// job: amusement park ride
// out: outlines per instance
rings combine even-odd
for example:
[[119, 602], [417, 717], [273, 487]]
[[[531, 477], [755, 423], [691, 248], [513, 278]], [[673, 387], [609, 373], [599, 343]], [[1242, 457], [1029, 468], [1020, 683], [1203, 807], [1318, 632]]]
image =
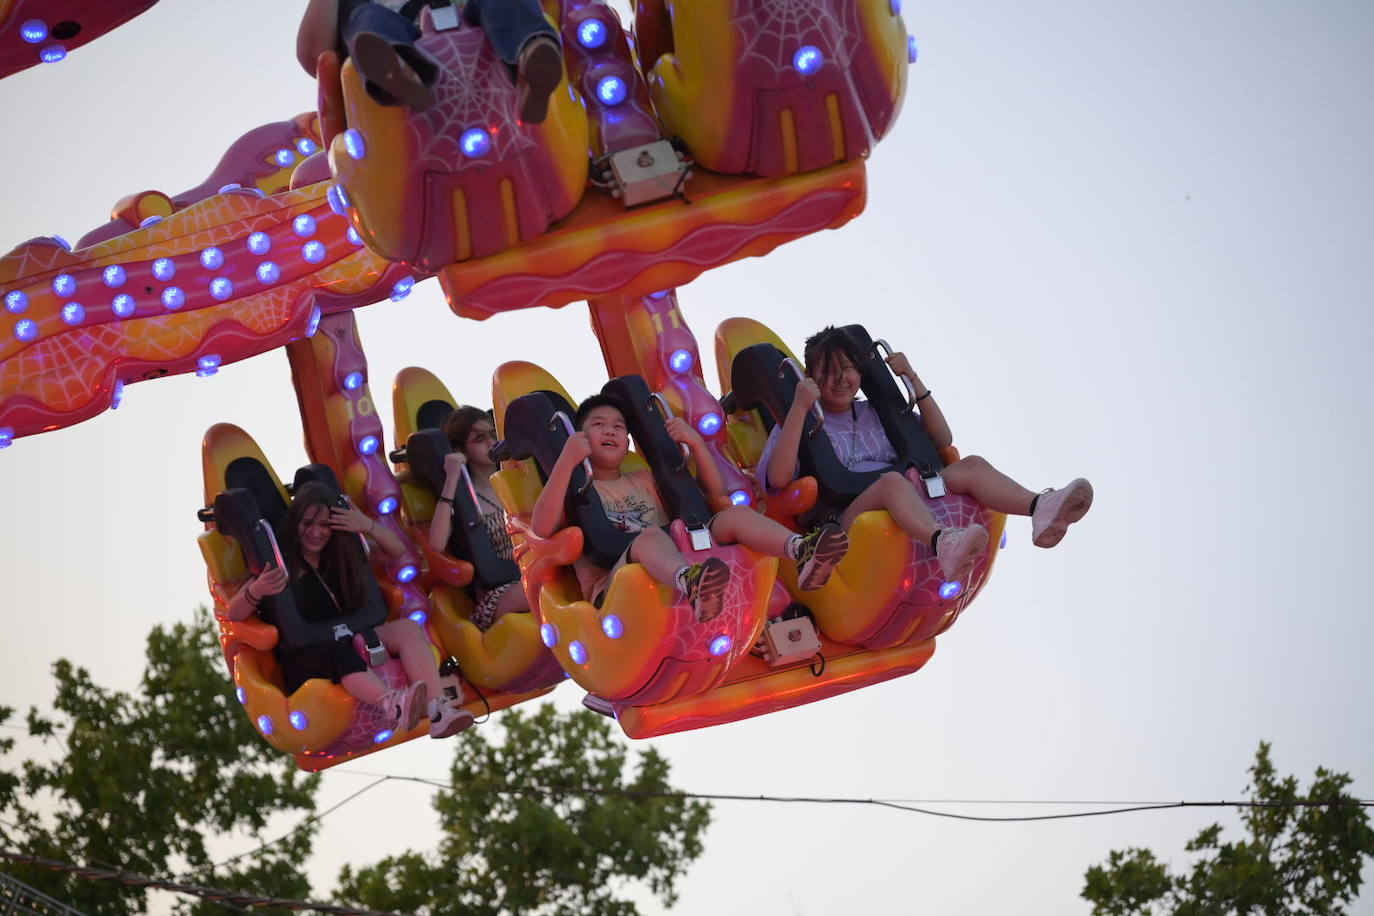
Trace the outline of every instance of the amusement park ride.
[[[378, 619], [409, 617], [422, 625], [472, 713], [500, 709], [546, 693], [570, 678], [632, 738], [705, 727], [808, 703], [918, 670], [990, 575], [992, 551], [961, 581], [944, 581], [929, 549], [908, 539], [884, 512], [866, 513], [851, 528], [851, 551], [824, 588], [801, 594], [792, 567], [742, 548], [701, 545], [685, 529], [710, 511], [662, 428], [667, 413], [689, 419], [709, 446], [734, 503], [751, 505], [792, 527], [818, 500], [868, 482], [842, 468], [813, 418], [803, 439], [801, 479], [767, 501], [751, 475], [769, 429], [788, 407], [797, 379], [789, 347], [756, 320], [731, 318], [715, 331], [718, 387], [709, 387], [675, 290], [707, 270], [849, 222], [866, 206], [865, 158], [898, 116], [915, 48], [893, 0], [637, 0], [632, 41], [604, 0], [543, 0], [563, 40], [566, 74], [541, 125], [519, 123], [514, 86], [479, 29], [460, 24], [442, 1], [424, 12], [419, 46], [443, 65], [434, 107], [422, 113], [374, 103], [352, 64], [326, 53], [319, 66], [319, 110], [243, 134], [203, 184], [176, 195], [144, 190], [117, 201], [110, 220], [70, 245], [60, 238], [33, 238], [0, 259], [0, 443], [78, 423], [118, 404], [124, 385], [179, 373], [213, 374], [224, 364], [285, 347], [311, 462], [287, 485], [245, 430], [221, 423], [204, 435], [203, 551], [227, 662], [246, 712], [266, 741], [312, 771], [424, 734], [424, 727], [391, 733], [379, 712], [320, 678], [285, 696], [272, 650], [279, 640], [323, 638], [291, 623], [289, 590], [275, 609], [281, 628], [223, 615], [240, 584], [273, 560], [273, 535], [302, 479], [331, 479], [355, 506], [406, 540], [406, 555], [373, 566], [386, 605]], [[458, 401], [429, 371], [405, 368], [393, 383], [394, 451], [387, 450], [352, 309], [402, 297], [433, 275], [460, 319], [482, 320], [498, 312], [587, 301], [612, 388], [628, 402], [637, 448], [625, 466], [649, 466], [678, 518], [670, 529], [688, 559], [719, 555], [735, 570], [722, 614], [706, 622], [635, 563], [617, 572], [601, 607], [584, 600], [569, 566], [584, 550], [603, 552], [595, 493], [569, 487], [568, 516], [580, 523], [541, 540], [527, 527], [535, 500], [567, 433], [556, 414], [577, 401], [539, 366], [511, 361], [496, 369], [492, 394], [498, 431], [496, 489], [508, 513], [518, 568], [493, 556], [471, 490], [458, 492], [449, 551], [430, 549], [428, 531], [444, 466], [433, 429]], [[78, 0], [0, 0], [0, 77], [62, 54], [148, 9], [154, 0], [110, 0], [90, 14]], [[864, 328], [846, 329], [866, 354], [862, 386], [911, 475], [958, 457], [935, 451]], [[533, 612], [508, 614], [483, 631], [472, 622], [472, 589], [520, 577]], [[996, 543], [1005, 520], [964, 496], [928, 500], [943, 524], [983, 523]], [[394, 658], [375, 669], [393, 686], [404, 680]]]

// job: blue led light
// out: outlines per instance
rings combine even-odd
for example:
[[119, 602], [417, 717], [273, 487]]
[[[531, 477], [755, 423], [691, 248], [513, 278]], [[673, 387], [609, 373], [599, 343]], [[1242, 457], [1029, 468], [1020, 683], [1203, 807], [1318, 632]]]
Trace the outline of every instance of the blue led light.
[[580, 44], [587, 49], [595, 49], [600, 47], [605, 43], [609, 33], [604, 24], [599, 19], [591, 18], [582, 23], [578, 28], [577, 37]]
[[279, 167], [286, 167], [292, 165], [296, 159], [296, 155], [293, 150], [282, 148], [274, 154], [273, 159]]
[[624, 634], [624, 625], [620, 618], [614, 614], [608, 614], [601, 620], [601, 627], [605, 635], [611, 639], [618, 639]]
[[409, 618], [420, 626], [424, 626], [427, 620], [427, 613], [423, 610], [417, 610], [409, 615]]
[[316, 231], [317, 227], [316, 220], [309, 214], [300, 214], [294, 218], [292, 225], [296, 235], [302, 238], [307, 238], [313, 235]]
[[751, 496], [746, 490], [737, 490], [730, 493], [730, 501], [732, 505], [744, 505], [746, 506], [751, 504]]
[[393, 496], [389, 496], [382, 499], [377, 505], [377, 512], [381, 515], [389, 515], [395, 512], [398, 506], [398, 499]]
[[390, 294], [391, 301], [396, 302], [403, 300], [411, 293], [415, 284], [414, 277], [408, 275], [398, 280], [394, 285]]
[[794, 54], [793, 65], [797, 71], [803, 75], [811, 75], [820, 69], [824, 63], [824, 57], [820, 49], [812, 45], [805, 45]]
[[708, 412], [700, 418], [697, 425], [698, 431], [704, 436], [712, 436], [721, 428], [721, 419], [720, 415], [714, 412]]
[[165, 288], [161, 296], [162, 305], [169, 310], [176, 310], [180, 308], [185, 304], [186, 298], [185, 293], [178, 287], [173, 286]]
[[963, 585], [961, 581], [946, 581], [941, 584], [938, 590], [939, 594], [942, 599], [948, 600], [958, 596], [963, 589]]
[[29, 302], [27, 295], [22, 290], [14, 290], [6, 294], [5, 299], [5, 304], [6, 310], [13, 314], [18, 314], [22, 313], [27, 309]]
[[347, 374], [343, 381], [343, 387], [349, 391], [354, 391], [360, 388], [363, 382], [363, 373], [354, 371]]
[[373, 739], [375, 744], [381, 744], [391, 739], [394, 735], [394, 731], [391, 729], [383, 729], [374, 735]]
[[891, 14], [894, 16], [900, 15], [902, 10], [902, 0], [890, 0], [889, 5]]
[[61, 61], [67, 56], [67, 52], [64, 46], [59, 44], [53, 44], [45, 47], [40, 51], [40, 57], [43, 62], [48, 63], [55, 63]]
[[709, 653], [713, 656], [719, 656], [728, 652], [733, 644], [732, 638], [726, 634], [720, 634], [710, 641], [708, 648]]
[[303, 711], [297, 710], [290, 712], [288, 718], [290, 723], [293, 728], [299, 731], [305, 730], [309, 724], [307, 715]]
[[694, 357], [692, 353], [685, 349], [678, 349], [673, 352], [670, 357], [669, 362], [671, 368], [674, 372], [685, 373], [691, 369], [694, 363]]
[[74, 277], [69, 274], [64, 273], [58, 275], [52, 280], [51, 285], [53, 290], [57, 295], [67, 297], [73, 295], [76, 291], [77, 287], [77, 283]]
[[55, 234], [49, 237], [53, 243], [57, 245], [64, 250], [70, 252], [72, 249], [71, 243], [62, 236]]
[[209, 285], [209, 290], [212, 297], [218, 301], [223, 301], [232, 297], [234, 290], [233, 283], [226, 277], [215, 277]]
[[360, 454], [365, 455], [370, 455], [375, 454], [379, 446], [379, 441], [377, 436], [369, 435], [362, 438], [358, 443], [357, 447]]
[[317, 331], [322, 317], [322, 312], [318, 306], [313, 306], [308, 319], [305, 335], [308, 338], [313, 337]]
[[255, 231], [248, 236], [248, 247], [251, 253], [261, 256], [267, 253], [271, 250], [272, 244], [270, 236], [266, 233], [261, 231]]
[[662, 290], [651, 293], [649, 296], [650, 299], [661, 300], [668, 296], [670, 290]]
[[102, 277], [104, 283], [108, 288], [115, 289], [120, 287], [126, 282], [127, 276], [126, 270], [120, 265], [109, 265], [103, 270]]
[[345, 149], [349, 156], [355, 160], [362, 160], [366, 155], [366, 144], [362, 133], [355, 129], [351, 128], [344, 131], [342, 136]]
[[223, 358], [216, 354], [208, 354], [199, 358], [197, 363], [198, 367], [195, 374], [199, 377], [209, 377], [214, 375], [218, 372]]
[[0, 449], [8, 448], [13, 442], [13, 437], [14, 431], [12, 427], [0, 427]]
[[26, 43], [36, 44], [45, 40], [49, 33], [46, 23], [37, 19], [32, 19], [23, 23], [20, 28], [20, 36]]
[[1007, 534], [1005, 530], [1004, 530], [1001, 536], [999, 544], [999, 549], [1004, 549], [1007, 544]]
[[588, 657], [588, 652], [585, 646], [581, 641], [573, 640], [568, 645], [569, 656], [573, 662], [579, 665], [583, 665], [587, 663]]
[[346, 234], [348, 239], [353, 245], [361, 247], [363, 245], [363, 241], [360, 235], [354, 227], [350, 226], [348, 229]]
[[324, 244], [315, 239], [307, 242], [302, 246], [301, 251], [302, 258], [308, 263], [315, 264], [321, 262], [325, 257], [327, 252]]
[[155, 278], [161, 281], [166, 281], [175, 277], [176, 273], [176, 264], [169, 258], [163, 257], [155, 260], [152, 266], [152, 271]]
[[416, 578], [418, 571], [416, 567], [411, 564], [407, 564], [400, 569], [396, 575], [397, 581], [404, 584], [412, 581]]
[[140, 221], [139, 226], [141, 228], [145, 228], [156, 224], [162, 221], [163, 217], [155, 214], [147, 217]]
[[86, 315], [84, 308], [78, 303], [73, 302], [65, 305], [62, 310], [62, 319], [67, 325], [76, 326], [84, 322]]
[[917, 59], [918, 53], [917, 43], [914, 35], [908, 35], [907, 43], [908, 63], [915, 63]]
[[111, 410], [117, 410], [122, 402], [125, 384], [122, 380], [116, 380], [113, 387], [111, 399]]
[[240, 704], [247, 704], [247, 695], [245, 689], [241, 686], [236, 688], [235, 693]]
[[208, 270], [217, 270], [224, 264], [224, 258], [223, 253], [219, 248], [211, 246], [203, 250], [200, 255], [200, 261], [203, 267]]
[[37, 324], [32, 319], [22, 319], [14, 325], [14, 334], [17, 339], [26, 342], [33, 340], [37, 336], [38, 330]]
[[559, 633], [557, 627], [550, 623], [543, 623], [540, 628], [541, 639], [546, 647], [552, 648], [558, 644], [559, 640]]
[[319, 149], [318, 143], [309, 138], [299, 138], [295, 144], [297, 150], [301, 156], [309, 156], [315, 154]]
[[275, 284], [279, 279], [281, 271], [276, 263], [269, 261], [265, 261], [260, 263], [256, 270], [256, 275], [259, 281], [265, 285]]
[[274, 723], [270, 716], [264, 714], [257, 717], [257, 724], [261, 732], [265, 735], [271, 735], [274, 730]]
[[347, 216], [348, 200], [340, 185], [334, 184], [327, 189], [327, 200], [332, 211], [339, 216]]
[[238, 190], [242, 189], [242, 185], [238, 183], [229, 183], [222, 186], [218, 189], [218, 194], [224, 194], [234, 190]]
[[460, 137], [460, 147], [463, 153], [469, 158], [478, 158], [487, 154], [491, 147], [491, 136], [485, 129], [478, 127], [467, 129]]
[[606, 76], [597, 82], [595, 91], [598, 98], [602, 103], [608, 106], [616, 106], [624, 102], [628, 94], [628, 88], [624, 80], [615, 76]]
[[126, 318], [134, 314], [136, 307], [135, 299], [129, 294], [122, 293], [115, 296], [111, 301], [111, 306], [112, 310], [117, 317]]

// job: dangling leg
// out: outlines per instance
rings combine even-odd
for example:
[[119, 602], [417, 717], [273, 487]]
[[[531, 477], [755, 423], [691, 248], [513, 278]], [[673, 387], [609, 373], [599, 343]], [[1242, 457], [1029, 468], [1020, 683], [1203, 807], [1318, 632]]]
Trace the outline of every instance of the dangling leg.
[[942, 529], [913, 484], [898, 472], [887, 472], [855, 499], [841, 516], [841, 525], [848, 531], [857, 517], [865, 511], [886, 510], [902, 530], [915, 541], [929, 544], [940, 563], [942, 575], [950, 581], [964, 578], [987, 548], [988, 533], [981, 525], [971, 525], [965, 528]]
[[469, 22], [483, 27], [493, 48], [502, 61], [513, 69], [518, 90], [518, 106], [521, 121], [528, 124], [542, 123], [547, 116], [548, 98], [563, 78], [563, 61], [557, 32], [546, 19], [538, 0], [469, 0], [464, 7], [464, 13]]
[[951, 492], [970, 495], [990, 510], [1007, 514], [1032, 516], [1033, 544], [1042, 547], [1053, 547], [1062, 539], [1068, 526], [1082, 518], [1091, 506], [1093, 495], [1091, 484], [1083, 478], [1076, 479], [1062, 489], [1036, 494], [1015, 481], [978, 456], [969, 456], [949, 465], [942, 473]]
[[427, 111], [434, 103], [434, 93], [430, 88], [437, 74], [437, 65], [413, 46], [419, 36], [414, 24], [394, 11], [375, 3], [363, 3], [353, 10], [344, 29], [345, 43], [370, 95], [381, 104], [392, 105], [403, 103], [416, 112]]
[[797, 535], [771, 519], [743, 507], [735, 506], [718, 513], [712, 520], [711, 532], [719, 544], [737, 543], [774, 557], [791, 559], [797, 562], [800, 589], [807, 590], [820, 588], [827, 582], [832, 571], [848, 551], [848, 539], [844, 529], [832, 523], [824, 525], [805, 535]]

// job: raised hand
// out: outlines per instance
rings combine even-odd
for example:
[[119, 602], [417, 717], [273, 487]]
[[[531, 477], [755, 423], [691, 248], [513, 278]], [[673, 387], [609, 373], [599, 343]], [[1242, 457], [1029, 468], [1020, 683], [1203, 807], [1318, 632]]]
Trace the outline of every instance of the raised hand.
[[666, 431], [674, 442], [685, 445], [694, 450], [704, 444], [700, 435], [694, 427], [682, 418], [674, 416], [665, 421]]
[[346, 508], [335, 507], [330, 510], [330, 528], [357, 533], [366, 533], [372, 530], [375, 524], [373, 520], [356, 508], [352, 507]]
[[572, 434], [565, 443], [559, 458], [560, 462], [566, 461], [575, 464], [587, 459], [591, 455], [592, 447], [588, 434], [583, 430]]
[[250, 600], [259, 600], [264, 597], [278, 594], [284, 590], [288, 583], [288, 576], [285, 570], [279, 567], [273, 566], [266, 569], [248, 584]]
[[793, 395], [792, 409], [803, 413], [809, 410], [819, 400], [820, 394], [819, 386], [815, 380], [809, 377], [798, 383]]

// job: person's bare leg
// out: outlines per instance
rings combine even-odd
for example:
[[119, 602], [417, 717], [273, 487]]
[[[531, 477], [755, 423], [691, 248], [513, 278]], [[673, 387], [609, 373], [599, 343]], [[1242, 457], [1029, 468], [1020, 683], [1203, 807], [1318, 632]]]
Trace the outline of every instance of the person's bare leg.
[[498, 601], [495, 612], [495, 619], [499, 620], [503, 616], [510, 613], [526, 612], [530, 611], [527, 595], [519, 582], [515, 582], [503, 592]]
[[632, 542], [629, 551], [629, 559], [644, 566], [653, 579], [662, 584], [677, 587], [676, 573], [687, 563], [671, 538], [661, 529], [655, 527], [646, 529], [638, 534]]
[[431, 646], [421, 626], [406, 618], [391, 621], [378, 627], [377, 632], [388, 652], [398, 655], [409, 680], [423, 682], [426, 686], [429, 698], [442, 695], [442, 686]]
[[1030, 514], [1030, 508], [1036, 494], [998, 470], [982, 457], [974, 455], [963, 458], [945, 468], [942, 475], [950, 492], [971, 496], [988, 509], [1000, 513], [1025, 516]]
[[733, 506], [717, 514], [712, 521], [710, 528], [712, 536], [718, 544], [741, 544], [766, 555], [781, 558], [788, 558], [787, 543], [793, 533], [775, 521], [742, 506]]
[[901, 529], [914, 541], [928, 545], [934, 532], [941, 527], [911, 482], [897, 472], [887, 472], [860, 494], [846, 509], [840, 519], [841, 526], [848, 532], [857, 516], [867, 511], [886, 510]]
[[354, 698], [374, 706], [382, 707], [386, 696], [390, 692], [386, 685], [377, 674], [369, 670], [361, 672], [353, 672], [343, 676], [340, 680], [340, 685]]

